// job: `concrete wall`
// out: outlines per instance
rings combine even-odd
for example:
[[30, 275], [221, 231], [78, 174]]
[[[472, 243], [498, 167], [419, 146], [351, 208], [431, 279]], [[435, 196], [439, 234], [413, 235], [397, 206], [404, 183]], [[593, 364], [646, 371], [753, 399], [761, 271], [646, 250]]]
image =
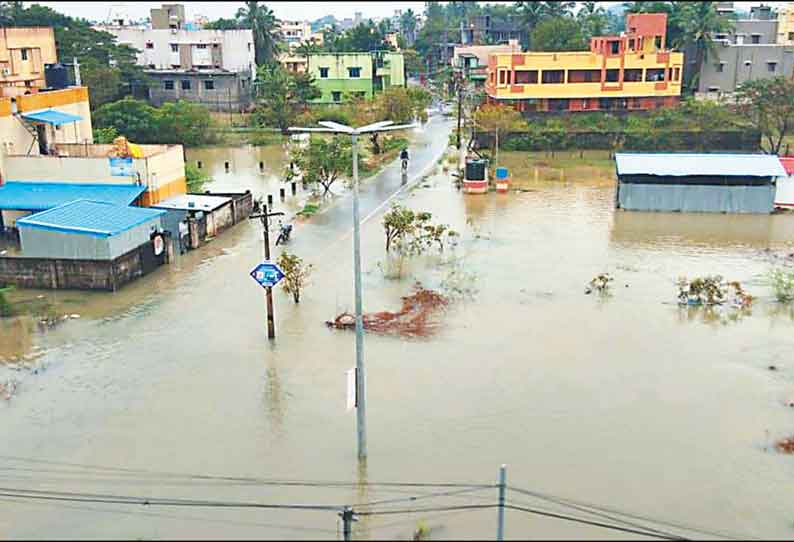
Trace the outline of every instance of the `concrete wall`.
[[[373, 94], [373, 62], [370, 53], [321, 53], [309, 55], [308, 63], [308, 73], [311, 74], [322, 94], [320, 98], [313, 100], [317, 103], [334, 103], [334, 92], [340, 93], [340, 98], [344, 99], [344, 94], [362, 92], [366, 98], [371, 98]], [[350, 78], [348, 68], [360, 68], [360, 76], [356, 78]], [[328, 68], [327, 77], [321, 77], [321, 68]]]
[[[151, 78], [152, 82], [149, 86], [149, 102], [158, 107], [166, 102], [175, 102], [181, 99], [200, 104], [214, 111], [240, 111], [248, 108], [252, 102], [252, 81], [249, 73], [206, 73], [168, 72], [146, 71], [147, 75]], [[184, 80], [190, 82], [190, 90], [184, 90], [180, 82]], [[214, 89], [206, 89], [204, 81], [212, 80]], [[173, 81], [173, 89], [166, 89], [165, 81]]]
[[5, 156], [5, 168], [7, 179], [23, 182], [51, 182], [105, 184], [143, 184], [148, 187], [142, 196], [142, 205], [147, 206], [172, 196], [186, 193], [186, 188], [183, 149], [181, 145], [168, 145], [164, 151], [145, 158], [133, 159], [133, 170], [136, 176], [111, 176], [109, 157], [88, 158], [73, 156], [67, 157], [45, 156]]
[[[708, 92], [724, 92], [731, 93], [742, 83], [749, 80], [771, 78], [779, 76], [794, 77], [794, 46], [770, 45], [733, 45], [725, 46], [717, 45], [716, 49], [717, 57], [708, 59], [701, 67], [698, 91], [703, 93]], [[775, 62], [774, 71], [770, 71], [770, 62]]]
[[[194, 58], [193, 54], [195, 46], [201, 44], [206, 45], [208, 49], [220, 49], [222, 62], [219, 68], [230, 71], [246, 71], [250, 73], [255, 71], [254, 43], [252, 30], [185, 30], [153, 29], [114, 27], [108, 27], [104, 30], [116, 36], [119, 43], [129, 45], [139, 51], [136, 59], [137, 65], [159, 69], [190, 68], [180, 62], [179, 45], [189, 45], [191, 49], [190, 58]], [[172, 44], [177, 46], [177, 51], [172, 51]]]
[[0, 257], [0, 283], [12, 284], [20, 287], [50, 289], [106, 290], [114, 291], [151, 270], [144, 266], [144, 253], [152, 250], [150, 242], [114, 260], [75, 260], [44, 258], [10, 257]]

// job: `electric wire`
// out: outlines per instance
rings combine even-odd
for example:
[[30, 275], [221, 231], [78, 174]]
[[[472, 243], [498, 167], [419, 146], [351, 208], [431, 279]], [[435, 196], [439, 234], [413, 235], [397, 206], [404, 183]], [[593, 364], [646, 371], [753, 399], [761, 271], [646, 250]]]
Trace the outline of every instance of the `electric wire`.
[[631, 519], [648, 522], [663, 526], [716, 537], [716, 538], [737, 539], [744, 539], [761, 540], [745, 535], [739, 535], [707, 529], [699, 526], [693, 526], [684, 524], [623, 511], [615, 508], [595, 504], [528, 490], [508, 485], [507, 488], [518, 493], [545, 500], [574, 508], [589, 509], [604, 513], [621, 515]]
[[505, 504], [504, 508], [552, 518], [564, 520], [576, 523], [599, 527], [622, 532], [641, 535], [666, 540], [690, 540], [688, 538], [672, 535], [664, 535], [651, 531], [635, 529], [588, 520], [582, 518], [550, 512], [532, 508], [509, 504]]

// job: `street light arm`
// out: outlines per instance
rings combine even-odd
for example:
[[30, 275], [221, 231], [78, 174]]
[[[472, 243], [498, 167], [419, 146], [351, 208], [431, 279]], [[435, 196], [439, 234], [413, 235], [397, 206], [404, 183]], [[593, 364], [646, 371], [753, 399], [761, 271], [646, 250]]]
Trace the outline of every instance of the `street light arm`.
[[330, 128], [337, 132], [347, 133], [348, 134], [352, 134], [355, 130], [352, 128], [333, 121], [318, 121], [318, 125], [319, 124], [327, 128]]
[[401, 130], [415, 128], [420, 125], [413, 123], [406, 125], [388, 126], [369, 128], [363, 128], [357, 131], [360, 133], [368, 133], [388, 131]]

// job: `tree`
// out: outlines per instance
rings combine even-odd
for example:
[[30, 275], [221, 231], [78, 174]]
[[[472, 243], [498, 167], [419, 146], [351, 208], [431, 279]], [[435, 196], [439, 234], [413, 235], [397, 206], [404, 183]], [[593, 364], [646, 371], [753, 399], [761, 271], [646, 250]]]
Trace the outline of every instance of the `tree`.
[[188, 146], [195, 146], [213, 143], [216, 139], [215, 125], [208, 109], [200, 104], [180, 100], [174, 103], [165, 103], [159, 108], [155, 110], [155, 119], [157, 131], [152, 138], [162, 143], [181, 144]]
[[579, 21], [586, 39], [596, 36], [601, 36], [606, 34], [608, 19], [606, 12], [603, 7], [599, 6], [597, 2], [591, 1], [582, 2], [582, 6], [576, 16]]
[[212, 181], [212, 178], [201, 170], [193, 163], [185, 163], [185, 174], [187, 189], [188, 193], [196, 193], [203, 192], [205, 184]]
[[542, 20], [533, 30], [530, 35], [530, 47], [536, 51], [579, 51], [587, 49], [587, 43], [581, 26], [575, 19], [568, 17], [555, 17]]
[[289, 126], [293, 125], [299, 114], [306, 109], [308, 102], [321, 96], [321, 92], [316, 86], [310, 74], [293, 74], [289, 72], [280, 65], [269, 65], [260, 67], [257, 71], [257, 78], [255, 83], [257, 90], [257, 104], [253, 117], [254, 122], [260, 125], [278, 127], [285, 135]]
[[400, 33], [405, 38], [407, 46], [408, 45], [412, 47], [416, 39], [416, 14], [410, 8], [401, 14], [399, 23], [400, 25]]
[[570, 15], [572, 10], [577, 3], [573, 1], [547, 1], [542, 3], [544, 16], [550, 18], [565, 17]]
[[717, 58], [717, 48], [713, 38], [714, 33], [726, 32], [733, 28], [733, 22], [716, 10], [716, 2], [683, 2], [676, 16], [676, 22], [681, 24], [680, 35], [676, 36], [673, 45], [688, 50], [694, 50], [695, 62], [690, 70], [685, 70], [686, 85], [692, 92], [697, 89], [699, 82], [699, 76], [702, 65], [711, 57]]
[[303, 175], [303, 181], [307, 183], [319, 183], [324, 189], [323, 195], [327, 194], [334, 183], [341, 178], [352, 175], [352, 148], [348, 136], [334, 136], [329, 138], [312, 137], [308, 145], [303, 148], [292, 149], [290, 153], [290, 161], [294, 163]]
[[[427, 122], [427, 110], [432, 99], [431, 95], [427, 90], [417, 87], [391, 87], [378, 94], [371, 100], [358, 99], [350, 102], [349, 109], [353, 122], [358, 125], [364, 125], [380, 121], [389, 120], [397, 124], [403, 124], [415, 121]], [[369, 135], [373, 154], [381, 154], [380, 133], [376, 132]]]
[[770, 154], [779, 154], [784, 140], [794, 126], [794, 80], [783, 76], [770, 79], [759, 79], [747, 81], [738, 87], [736, 93], [737, 110], [745, 116], [762, 135], [763, 141], [761, 145], [762, 150]]
[[254, 32], [255, 61], [258, 67], [276, 62], [281, 36], [278, 21], [272, 11], [264, 5], [257, 1], [246, 1], [244, 7], [239, 9], [236, 17]]
[[103, 105], [97, 110], [93, 116], [94, 125], [99, 128], [114, 128], [117, 134], [122, 135], [132, 142], [141, 143], [147, 142], [158, 133], [156, 114], [155, 108], [140, 100], [127, 97], [121, 100]]
[[239, 20], [235, 18], [220, 18], [207, 24], [202, 28], [209, 30], [233, 30], [241, 28]]
[[500, 132], [504, 133], [518, 129], [526, 124], [519, 112], [507, 105], [487, 104], [481, 107], [474, 115], [474, 121], [476, 126], [481, 129], [488, 132], [493, 132], [495, 136], [494, 147], [494, 168], [498, 160], [499, 134]]
[[292, 295], [295, 303], [299, 303], [301, 291], [308, 282], [308, 278], [313, 266], [310, 264], [305, 264], [301, 258], [296, 255], [290, 254], [286, 250], [282, 252], [277, 260], [277, 265], [281, 268], [284, 273], [284, 291]]
[[385, 249], [388, 254], [395, 248], [400, 254], [420, 254], [435, 244], [443, 252], [445, 240], [458, 235], [455, 231], [450, 229], [448, 225], [431, 223], [432, 213], [421, 211], [416, 212], [398, 204], [393, 204], [390, 210], [384, 214], [382, 223], [384, 228], [385, 240]]

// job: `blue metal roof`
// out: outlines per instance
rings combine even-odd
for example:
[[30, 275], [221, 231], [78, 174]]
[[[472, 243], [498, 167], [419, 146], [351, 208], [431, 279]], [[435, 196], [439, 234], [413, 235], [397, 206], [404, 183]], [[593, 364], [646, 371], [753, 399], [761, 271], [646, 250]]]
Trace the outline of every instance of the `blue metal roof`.
[[686, 153], [616, 153], [615, 157], [618, 175], [693, 176], [710, 176], [775, 177], [787, 175], [777, 155], [764, 154], [740, 154], [718, 153], [708, 154]]
[[81, 199], [100, 201], [122, 205], [130, 205], [147, 187], [138, 185], [90, 184], [49, 182], [51, 183], [10, 181], [0, 186], [0, 209], [17, 210], [46, 210], [73, 201]]
[[84, 200], [79, 200], [17, 220], [16, 224], [19, 229], [27, 227], [55, 231], [104, 237], [111, 237], [164, 215], [167, 211]]
[[20, 116], [32, 121], [50, 124], [56, 127], [65, 124], [78, 121], [82, 119], [82, 117], [59, 111], [50, 108], [43, 110], [24, 113]]

